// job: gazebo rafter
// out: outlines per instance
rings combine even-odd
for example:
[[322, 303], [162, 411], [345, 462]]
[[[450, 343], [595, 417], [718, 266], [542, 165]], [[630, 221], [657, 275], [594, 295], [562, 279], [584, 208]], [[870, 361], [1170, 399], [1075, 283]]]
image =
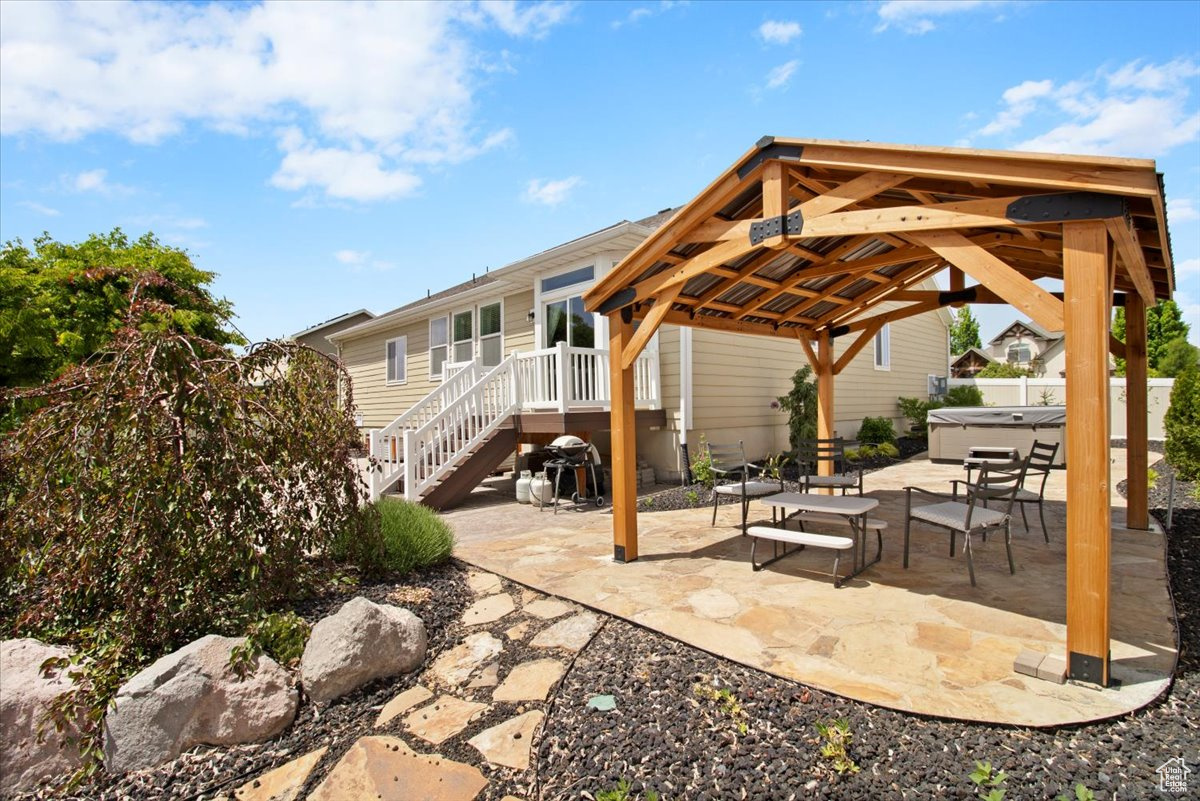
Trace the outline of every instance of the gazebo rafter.
[[[1125, 304], [1128, 330], [1127, 427], [1129, 458], [1127, 526], [1146, 529], [1145, 308], [1173, 293], [1174, 283], [1161, 180], [1151, 160], [1042, 154], [767, 137], [756, 144], [634, 250], [585, 296], [586, 307], [609, 316], [613, 443], [614, 555], [620, 562], [638, 559], [632, 366], [639, 352], [663, 323], [795, 340], [818, 376], [818, 436], [833, 436], [833, 380], [886, 323], [962, 303], [1010, 303], [1046, 328], [1065, 331], [1068, 360], [1068, 425], [1078, 419], [1068, 440], [1067, 654], [1073, 678], [1108, 682], [1108, 431], [1094, 422], [1108, 417], [1107, 353], [1119, 349], [1107, 330], [1113, 304]], [[913, 287], [948, 268], [950, 291], [938, 292]], [[1034, 282], [1044, 277], [1064, 280], [1063, 293], [1048, 291]], [[835, 359], [835, 337], [854, 336]]]

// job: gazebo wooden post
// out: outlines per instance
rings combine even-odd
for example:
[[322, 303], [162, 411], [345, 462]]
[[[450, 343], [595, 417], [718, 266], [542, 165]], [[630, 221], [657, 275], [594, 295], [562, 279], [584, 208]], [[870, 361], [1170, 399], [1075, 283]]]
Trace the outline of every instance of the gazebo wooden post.
[[633, 336], [631, 309], [626, 308], [609, 316], [610, 343], [609, 348], [611, 416], [612, 481], [614, 561], [626, 563], [638, 559], [636, 464], [636, 421], [633, 367], [623, 367], [623, 352]]
[[1148, 366], [1147, 349], [1146, 303], [1137, 292], [1126, 293], [1125, 306], [1126, 334], [1126, 407], [1127, 493], [1126, 526], [1131, 529], [1145, 529], [1149, 527], [1148, 515], [1147, 370]]
[[[832, 439], [834, 434], [834, 362], [831, 336], [827, 329], [818, 333], [817, 364], [816, 376], [817, 386], [817, 439]], [[834, 466], [831, 460], [818, 460], [818, 475], [833, 475]]]
[[1067, 525], [1066, 546], [1067, 572], [1066, 605], [1068, 677], [1107, 686], [1109, 679], [1110, 640], [1109, 625], [1111, 524], [1110, 505], [1108, 338], [1111, 303], [1108, 274], [1111, 267], [1107, 229], [1103, 221], [1082, 221], [1063, 224], [1063, 265], [1065, 300], [1067, 448]]

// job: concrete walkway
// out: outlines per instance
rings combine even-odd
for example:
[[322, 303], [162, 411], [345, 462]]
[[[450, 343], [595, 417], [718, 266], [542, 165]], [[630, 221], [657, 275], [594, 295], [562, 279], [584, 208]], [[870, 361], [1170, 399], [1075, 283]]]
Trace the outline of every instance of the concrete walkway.
[[1124, 451], [1114, 451], [1111, 627], [1113, 675], [1122, 681], [1119, 689], [1053, 683], [1014, 673], [1012, 663], [1022, 648], [1063, 656], [1065, 649], [1065, 474], [1053, 472], [1045, 505], [1052, 543], [1046, 545], [1034, 514], [1028, 534], [1018, 521], [1013, 536], [1017, 574], [1009, 575], [1001, 538], [975, 543], [978, 588], [970, 585], [962, 552], [950, 557], [946, 532], [914, 525], [910, 570], [902, 569], [904, 485], [948, 490], [947, 479], [963, 477], [962, 467], [914, 460], [867, 475], [865, 490], [882, 502], [875, 515], [888, 521], [882, 561], [839, 590], [829, 580], [831, 552], [809, 549], [753, 574], [749, 564], [750, 542], [739, 535], [737, 507], [721, 507], [716, 528], [710, 526], [711, 508], [639, 515], [641, 559], [626, 566], [612, 562], [611, 515], [598, 511], [562, 511], [556, 515], [527, 506], [481, 499], [444, 515], [458, 536], [457, 557], [531, 587], [616, 615], [732, 660], [854, 699], [910, 712], [981, 721], [1038, 726], [1062, 725], [1118, 715], [1144, 706], [1166, 689], [1176, 658], [1175, 620], [1167, 586], [1163, 534], [1124, 530], [1124, 507], [1114, 485], [1124, 477]]

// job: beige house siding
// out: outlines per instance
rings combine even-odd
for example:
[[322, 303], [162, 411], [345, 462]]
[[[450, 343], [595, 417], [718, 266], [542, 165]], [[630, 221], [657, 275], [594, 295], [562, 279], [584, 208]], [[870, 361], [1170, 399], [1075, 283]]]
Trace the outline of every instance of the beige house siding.
[[[342, 359], [352, 379], [355, 402], [363, 416], [363, 429], [382, 428], [441, 384], [439, 380], [429, 380], [429, 318], [422, 319], [376, 331], [342, 342]], [[505, 356], [516, 350], [531, 350], [534, 326], [525, 319], [532, 303], [532, 290], [512, 294], [503, 298]], [[405, 383], [389, 385], [386, 381], [386, 341], [400, 336], [407, 336], [406, 361], [407, 379]], [[482, 299], [474, 305], [494, 303], [496, 299]]]
[[[948, 376], [947, 357], [948, 350], [947, 327], [937, 311], [896, 321], [890, 325], [890, 347], [891, 365], [889, 370], [874, 369], [874, 343], [868, 344], [835, 379], [834, 419], [836, 434], [846, 438], [854, 438], [864, 417], [887, 417], [893, 421], [897, 434], [903, 433], [908, 425], [897, 404], [898, 397], [928, 397], [928, 375]], [[852, 334], [835, 340], [835, 354], [839, 355], [854, 342], [856, 335]], [[878, 309], [882, 313], [902, 304], [885, 304]]]
[[306, 335], [295, 337], [296, 341], [306, 345], [328, 355], [336, 355], [336, 347], [326, 338], [330, 335], [360, 324], [372, 319], [370, 315], [361, 313], [349, 317], [344, 320], [322, 327], [318, 330]]

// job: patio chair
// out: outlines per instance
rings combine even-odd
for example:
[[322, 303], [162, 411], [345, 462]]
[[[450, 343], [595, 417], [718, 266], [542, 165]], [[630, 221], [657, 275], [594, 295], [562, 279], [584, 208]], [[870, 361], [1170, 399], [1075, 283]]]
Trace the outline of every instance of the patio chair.
[[[1015, 501], [1020, 505], [1025, 531], [1030, 531], [1025, 509], [1026, 504], [1036, 504], [1038, 510], [1045, 541], [1049, 543], [1048, 529], [1045, 521], [1043, 504], [1045, 488], [1055, 456], [1059, 447], [1058, 443], [1041, 443], [1035, 440], [1030, 449], [1025, 465], [1024, 478], [1015, 495]], [[1032, 479], [1035, 484], [1039, 476], [1041, 478], [1036, 491], [1024, 485]]]
[[[847, 469], [847, 461], [845, 455], [845, 441], [839, 437], [835, 439], [811, 439], [801, 440], [798, 444], [796, 459], [801, 471], [800, 479], [801, 491], [808, 492], [813, 488], [827, 488], [840, 489], [843, 496], [850, 489], [857, 489], [857, 494], [861, 496], [863, 492], [863, 473], [861, 468], [854, 470]], [[828, 463], [832, 466], [831, 475], [825, 476], [819, 475], [821, 463]]]
[[[1011, 547], [1011, 510], [1025, 473], [1028, 457], [1019, 470], [1007, 471], [981, 466], [979, 479], [976, 483], [954, 480], [952, 494], [934, 492], [911, 486], [905, 487], [906, 499], [903, 567], [908, 569], [911, 521], [915, 520], [950, 530], [950, 557], [954, 556], [956, 535], [962, 532], [971, 585], [976, 586], [971, 539], [972, 534], [978, 532], [985, 541], [987, 532], [992, 529], [1003, 529], [1007, 556], [1011, 574], [1016, 574]], [[913, 492], [944, 499], [942, 502], [914, 508], [912, 502]], [[1003, 511], [985, 506], [989, 500], [1006, 501]], [[965, 503], [959, 501], [959, 484], [965, 488]]]
[[[783, 479], [762, 480], [765, 476], [762, 465], [746, 461], [743, 443], [739, 441], [736, 445], [724, 445], [707, 443], [708, 455], [711, 463], [714, 483], [713, 490], [713, 512], [712, 525], [715, 526], [720, 495], [738, 497], [741, 504], [741, 528], [744, 536], [746, 532], [749, 505], [752, 499], [783, 492]], [[756, 474], [760, 478], [753, 481]]]

